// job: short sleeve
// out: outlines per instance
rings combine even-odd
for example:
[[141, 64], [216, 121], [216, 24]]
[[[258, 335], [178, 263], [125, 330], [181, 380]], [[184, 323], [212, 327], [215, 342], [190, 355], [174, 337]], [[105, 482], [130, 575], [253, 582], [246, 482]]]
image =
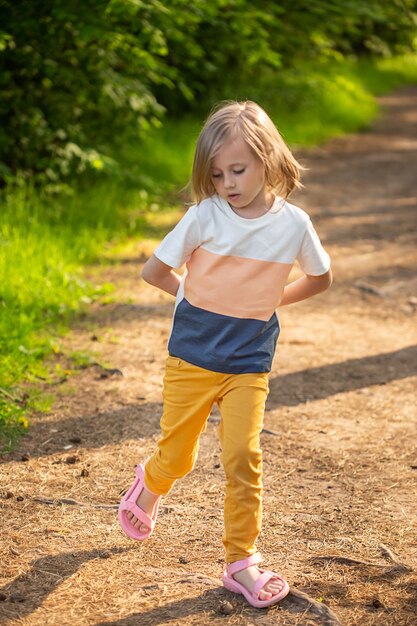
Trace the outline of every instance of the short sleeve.
[[174, 268], [179, 268], [187, 261], [191, 254], [200, 244], [200, 230], [197, 215], [197, 206], [192, 206], [174, 228], [163, 240], [154, 252], [155, 256], [164, 263]]
[[301, 243], [299, 251], [297, 255], [297, 259], [300, 264], [301, 268], [305, 274], [317, 276], [324, 274], [330, 269], [330, 257], [323, 247], [310, 219], [308, 221], [306, 230]]

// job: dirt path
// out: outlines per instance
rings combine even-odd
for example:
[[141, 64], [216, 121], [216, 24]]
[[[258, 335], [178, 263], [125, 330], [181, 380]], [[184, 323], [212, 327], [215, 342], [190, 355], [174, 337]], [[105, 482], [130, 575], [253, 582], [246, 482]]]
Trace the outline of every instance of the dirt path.
[[[321, 148], [300, 156], [309, 169], [305, 191], [293, 200], [308, 210], [333, 260], [335, 282], [331, 290], [311, 300], [280, 310], [282, 331], [271, 377], [271, 391], [263, 436], [265, 479], [265, 515], [260, 547], [267, 564], [283, 572], [293, 586], [331, 608], [345, 626], [410, 626], [417, 621], [416, 397], [417, 351], [416, 205], [417, 201], [417, 88], [408, 88], [381, 99], [386, 113], [370, 132], [331, 141]], [[125, 376], [110, 375], [98, 367], [88, 367], [55, 388], [57, 401], [52, 414], [34, 419], [30, 435], [2, 462], [0, 623], [26, 625], [200, 625], [290, 626], [326, 623], [292, 597], [268, 611], [255, 611], [218, 585], [224, 556], [221, 543], [223, 474], [219, 462], [215, 413], [203, 437], [197, 468], [165, 500], [153, 539], [140, 545], [128, 540], [119, 529], [114, 508], [97, 508], [95, 503], [117, 504], [120, 492], [131, 482], [133, 464], [149, 455], [157, 438], [161, 404], [161, 380], [173, 301], [138, 281], [139, 262], [129, 259], [98, 271], [101, 279], [117, 282], [115, 302], [93, 307], [81, 325], [64, 340], [66, 352], [92, 350], [101, 364], [120, 369]], [[410, 569], [390, 566], [379, 545], [389, 546]], [[35, 502], [34, 497], [71, 498], [92, 506]], [[220, 613], [224, 600], [231, 602], [230, 615]], [[330, 556], [346, 557], [360, 562], [326, 558]]]

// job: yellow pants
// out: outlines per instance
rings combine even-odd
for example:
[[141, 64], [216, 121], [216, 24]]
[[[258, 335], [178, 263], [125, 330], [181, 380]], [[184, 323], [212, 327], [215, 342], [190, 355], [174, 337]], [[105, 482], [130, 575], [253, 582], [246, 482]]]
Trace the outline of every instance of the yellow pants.
[[268, 393], [268, 373], [226, 374], [206, 370], [169, 355], [164, 380], [164, 410], [161, 422], [162, 435], [155, 452], [145, 464], [145, 482], [148, 489], [157, 494], [166, 495], [175, 481], [190, 472], [196, 461], [200, 438], [214, 403], [218, 404], [221, 414], [219, 435], [222, 452], [221, 457], [226, 477], [226, 488], [224, 506], [224, 523], [225, 527], [223, 539], [228, 563], [245, 558], [257, 551], [255, 545], [261, 526], [262, 457], [260, 445], [260, 434], [263, 424], [265, 404]]

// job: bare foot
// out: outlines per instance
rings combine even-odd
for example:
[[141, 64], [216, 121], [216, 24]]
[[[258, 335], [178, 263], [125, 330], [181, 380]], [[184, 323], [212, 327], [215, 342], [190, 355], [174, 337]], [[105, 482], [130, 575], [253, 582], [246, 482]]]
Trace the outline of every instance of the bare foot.
[[[256, 582], [261, 573], [256, 565], [253, 565], [234, 574], [233, 577], [236, 581], [242, 584], [252, 593]], [[271, 578], [260, 591], [258, 596], [259, 600], [268, 600], [281, 591], [284, 586], [283, 582], [277, 578]]]
[[[149, 492], [145, 489], [143, 489], [138, 498], [136, 503], [145, 513], [151, 517], [154, 513], [155, 505], [159, 497], [159, 496]], [[143, 533], [147, 532], [150, 528], [140, 520], [134, 516], [132, 512], [128, 511], [126, 514], [128, 518], [132, 523], [133, 526]]]

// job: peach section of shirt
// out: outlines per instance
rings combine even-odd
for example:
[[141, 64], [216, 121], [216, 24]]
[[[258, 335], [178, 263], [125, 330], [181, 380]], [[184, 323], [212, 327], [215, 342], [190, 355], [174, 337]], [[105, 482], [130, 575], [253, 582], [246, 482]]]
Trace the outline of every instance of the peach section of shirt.
[[268, 321], [279, 304], [292, 264], [265, 261], [234, 256], [224, 256], [209, 252], [202, 247], [195, 249], [187, 263], [187, 274], [184, 285], [184, 296], [192, 305], [214, 313], [244, 319], [253, 319]]

